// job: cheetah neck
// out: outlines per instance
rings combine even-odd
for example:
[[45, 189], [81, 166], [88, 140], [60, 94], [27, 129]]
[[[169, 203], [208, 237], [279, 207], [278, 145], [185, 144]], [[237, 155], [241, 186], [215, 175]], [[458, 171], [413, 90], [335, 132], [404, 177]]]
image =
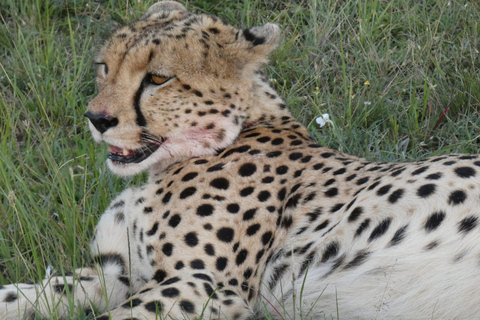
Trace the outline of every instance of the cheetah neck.
[[246, 116], [245, 117], [243, 127], [248, 128], [265, 125], [270, 125], [287, 118], [293, 118], [289, 110], [280, 96], [270, 85], [268, 80], [262, 72], [257, 71], [253, 80], [250, 98], [245, 105]]

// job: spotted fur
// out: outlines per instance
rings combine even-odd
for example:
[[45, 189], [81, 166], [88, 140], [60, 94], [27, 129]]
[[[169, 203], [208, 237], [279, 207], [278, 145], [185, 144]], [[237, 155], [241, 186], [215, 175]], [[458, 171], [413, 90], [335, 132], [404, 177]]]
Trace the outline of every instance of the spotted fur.
[[297, 315], [304, 319], [341, 318], [436, 319], [472, 319], [480, 314], [479, 218], [480, 212], [480, 158], [476, 155], [448, 155], [414, 163], [374, 163], [319, 146], [310, 138], [306, 128], [296, 121], [260, 71], [261, 66], [278, 44], [279, 28], [271, 24], [239, 31], [214, 17], [187, 12], [179, 3], [165, 1], [152, 6], [139, 21], [114, 33], [97, 58], [99, 94], [89, 104], [87, 115], [94, 140], [110, 145], [109, 166], [117, 175], [132, 175], [146, 169], [150, 170], [149, 182], [142, 187], [127, 189], [114, 200], [98, 222], [91, 246], [94, 265], [65, 276], [54, 276], [38, 284], [12, 284], [0, 288], [0, 319], [18, 319], [53, 314], [68, 319], [72, 300], [80, 309], [106, 311], [95, 319], [154, 319], [163, 318], [248, 319], [269, 312], [272, 318], [285, 319]]

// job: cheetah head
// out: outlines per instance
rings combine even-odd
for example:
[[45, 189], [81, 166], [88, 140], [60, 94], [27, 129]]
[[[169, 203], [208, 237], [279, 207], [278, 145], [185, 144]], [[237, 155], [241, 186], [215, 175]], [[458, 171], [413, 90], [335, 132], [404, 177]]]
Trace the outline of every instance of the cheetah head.
[[109, 153], [107, 163], [112, 172], [121, 176], [133, 175], [155, 166], [164, 166], [188, 158], [213, 154], [231, 144], [249, 119], [248, 113], [254, 103], [251, 93], [253, 85], [251, 79], [279, 43], [279, 28], [272, 24], [240, 30], [226, 24], [216, 18], [189, 12], [180, 4], [172, 1], [164, 1], [151, 6], [139, 21], [116, 31], [103, 47], [96, 59], [98, 95], [89, 103], [86, 115], [89, 119], [89, 127], [95, 141], [107, 143]]

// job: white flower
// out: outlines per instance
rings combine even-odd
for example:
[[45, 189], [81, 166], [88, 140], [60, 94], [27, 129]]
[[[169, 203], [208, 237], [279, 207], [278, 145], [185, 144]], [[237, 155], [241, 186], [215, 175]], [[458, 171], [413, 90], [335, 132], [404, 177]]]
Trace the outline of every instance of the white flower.
[[320, 125], [320, 127], [326, 126], [324, 125], [330, 120], [329, 118], [329, 114], [326, 113], [316, 118], [316, 123]]
[[371, 101], [366, 101], [365, 100], [364, 105], [371, 105]]

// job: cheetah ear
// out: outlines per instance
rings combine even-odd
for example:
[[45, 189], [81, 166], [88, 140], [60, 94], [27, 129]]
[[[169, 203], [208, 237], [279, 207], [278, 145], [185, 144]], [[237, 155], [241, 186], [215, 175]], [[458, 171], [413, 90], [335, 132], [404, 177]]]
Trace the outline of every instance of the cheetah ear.
[[177, 2], [173, 1], [162, 1], [152, 5], [146, 12], [143, 16], [149, 16], [155, 13], [161, 12], [164, 11], [186, 11], [186, 8], [181, 4]]
[[242, 47], [262, 58], [266, 58], [278, 47], [280, 40], [280, 29], [277, 24], [268, 23], [264, 25], [248, 28], [243, 30], [238, 40], [240, 41]]

